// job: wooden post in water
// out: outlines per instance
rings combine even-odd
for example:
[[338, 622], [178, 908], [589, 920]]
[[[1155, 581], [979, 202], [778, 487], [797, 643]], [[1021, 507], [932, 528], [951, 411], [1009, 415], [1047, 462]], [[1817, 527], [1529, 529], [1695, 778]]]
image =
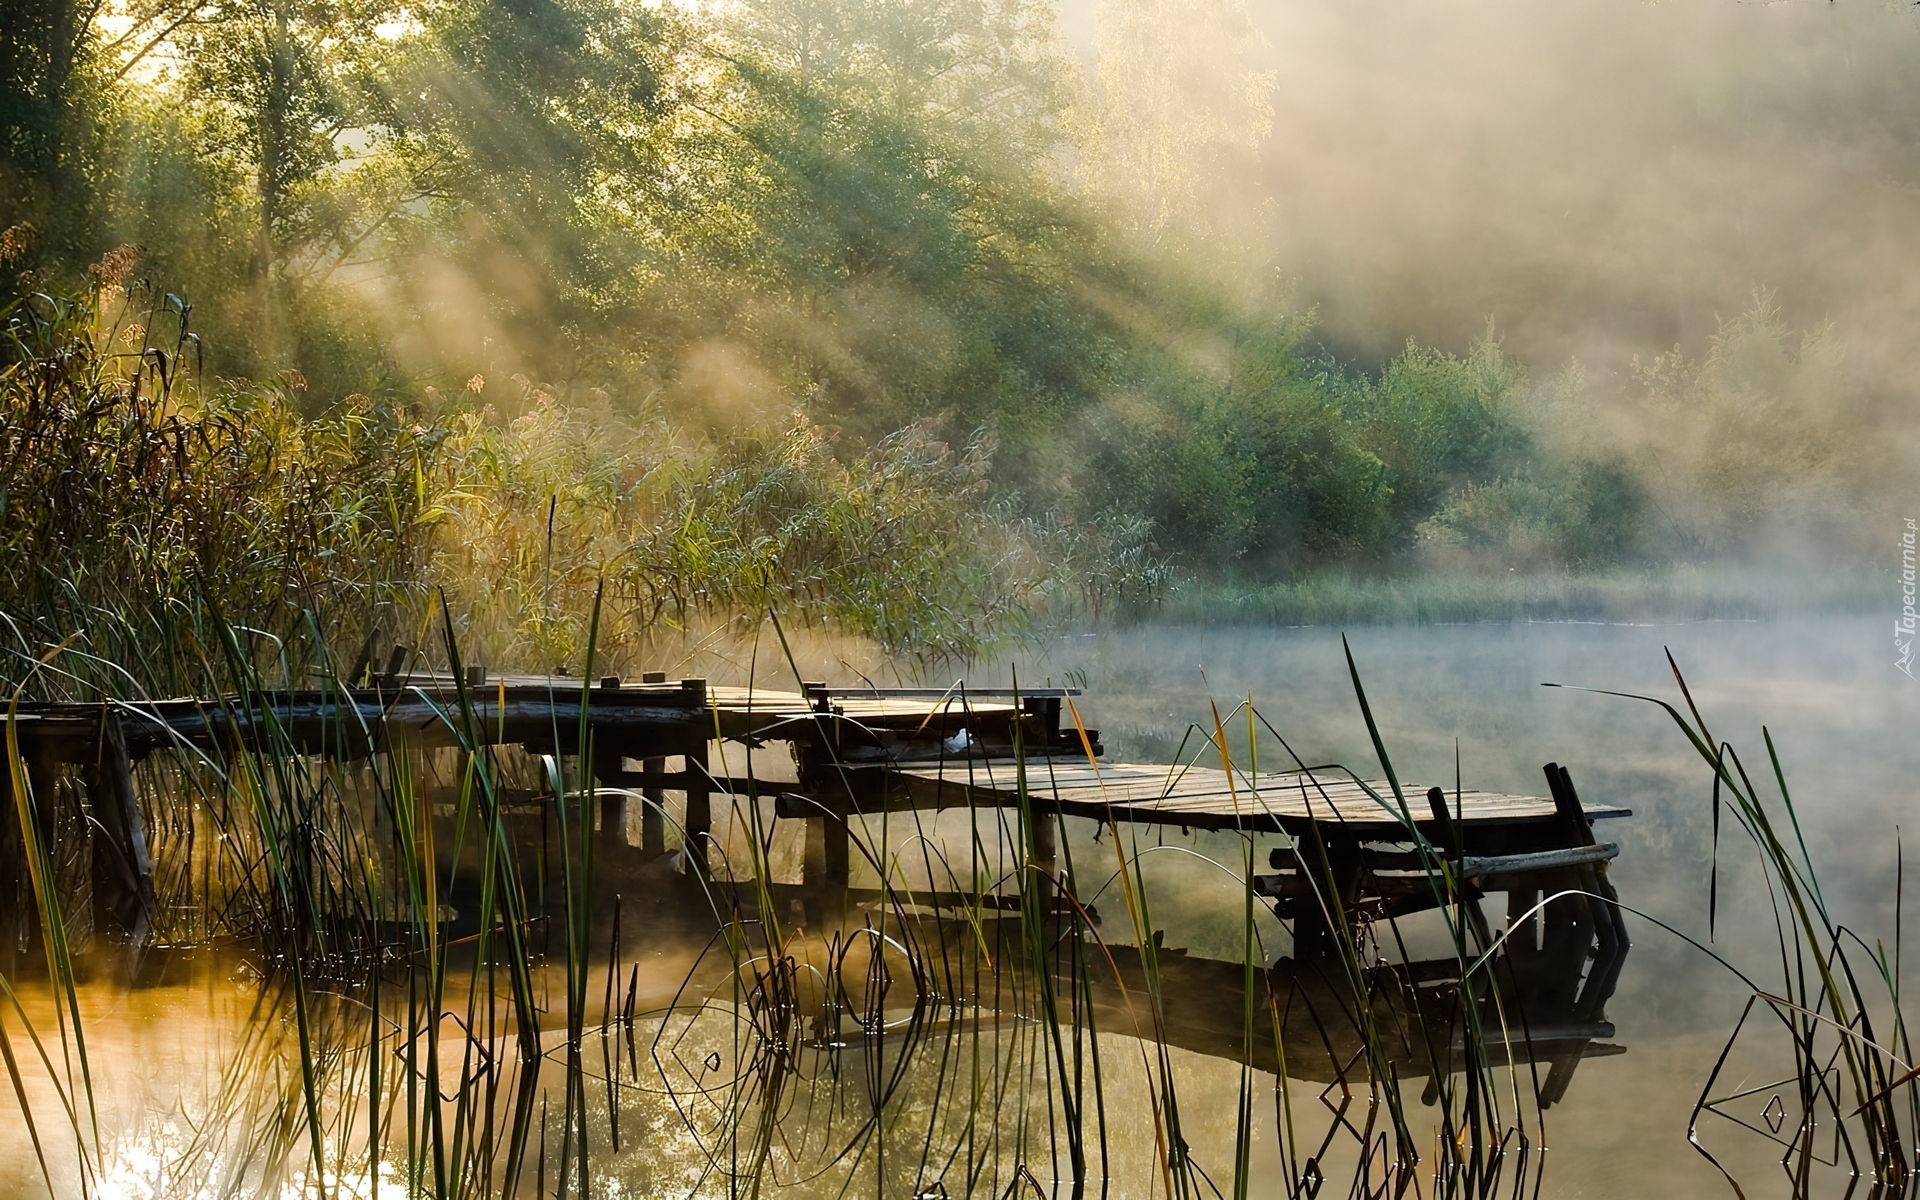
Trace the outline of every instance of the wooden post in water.
[[92, 879], [96, 934], [117, 927], [136, 947], [144, 943], [151, 924], [154, 899], [151, 862], [122, 723], [118, 717], [105, 716], [94, 762], [83, 764], [83, 774], [96, 831], [92, 841]]
[[[624, 758], [621, 747], [610, 740], [604, 741], [596, 734], [593, 739], [592, 775], [601, 788], [608, 789], [599, 796], [597, 849], [607, 862], [612, 863], [623, 857], [628, 849], [626, 834], [626, 796], [620, 790], [625, 782]], [[598, 685], [601, 690], [616, 691], [620, 689], [622, 682], [619, 676], [610, 675], [602, 678]]]
[[824, 813], [806, 818], [806, 836], [803, 860], [803, 883], [809, 890], [825, 896], [846, 891], [850, 876], [850, 839], [845, 817], [837, 813]]
[[[641, 819], [641, 854], [648, 862], [665, 854], [664, 790], [660, 782], [666, 773], [666, 758], [662, 756], [643, 758], [642, 765], [644, 803]], [[668, 680], [664, 671], [652, 671], [642, 674], [643, 684], [663, 684]]]
[[808, 919], [817, 922], [826, 916], [826, 899], [845, 899], [852, 868], [852, 845], [847, 820], [856, 806], [832, 746], [827, 744], [829, 715], [833, 704], [824, 684], [801, 684], [801, 689], [816, 715], [821, 738], [801, 743], [801, 788], [812, 801], [812, 808], [806, 817], [806, 850], [801, 858], [801, 879], [808, 894]]
[[[26, 827], [19, 817], [18, 797], [12, 791], [11, 770], [0, 770], [8, 782], [6, 801], [15, 817], [7, 831], [15, 840], [12, 861], [16, 873], [13, 893], [0, 895], [0, 901], [6, 904], [5, 912], [12, 917], [5, 932], [9, 951], [39, 946], [43, 931], [33, 884]], [[58, 800], [58, 765], [39, 746], [31, 750], [23, 747], [24, 771], [31, 803], [29, 807], [34, 838], [42, 849], [51, 857]]]
[[31, 807], [38, 843], [44, 853], [51, 859], [53, 855], [57, 829], [57, 813], [59, 802], [59, 764], [43, 751], [26, 760], [25, 765], [31, 799]]
[[0, 761], [0, 967], [10, 976], [16, 973], [16, 956], [26, 939], [24, 927], [27, 915], [34, 908], [28, 889], [23, 840], [13, 790], [11, 769]]
[[1034, 858], [1033, 863], [1037, 876], [1034, 885], [1038, 887], [1043, 911], [1051, 911], [1056, 903], [1058, 858], [1057, 835], [1058, 818], [1055, 814], [1030, 810]]
[[[683, 852], [688, 863], [702, 870], [708, 867], [708, 844], [711, 838], [711, 792], [703, 781], [709, 764], [708, 749], [710, 730], [701, 728], [685, 754], [686, 796], [685, 815], [683, 824], [685, 840]], [[683, 698], [704, 708], [706, 704], [706, 681], [702, 679], [682, 679], [681, 684]], [[708, 725], [708, 720], [703, 718], [702, 725]]]
[[[850, 814], [857, 807], [831, 747], [825, 740], [827, 724], [822, 716], [820, 725], [821, 739], [800, 743], [799, 784], [811, 802], [806, 808], [803, 862], [804, 909], [808, 923], [824, 927], [830, 915], [843, 911], [850, 879]], [[830, 712], [830, 699], [822, 692], [808, 692], [817, 712]]]

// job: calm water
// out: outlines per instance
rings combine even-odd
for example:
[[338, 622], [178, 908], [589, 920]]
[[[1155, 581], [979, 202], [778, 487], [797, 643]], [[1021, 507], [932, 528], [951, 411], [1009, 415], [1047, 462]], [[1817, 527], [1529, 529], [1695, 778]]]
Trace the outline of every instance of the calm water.
[[[1543, 624], [1356, 630], [1350, 641], [1400, 776], [1450, 784], [1457, 753], [1466, 786], [1540, 795], [1545, 761], [1567, 765], [1585, 800], [1630, 806], [1636, 814], [1599, 830], [1623, 847], [1611, 873], [1623, 901], [1706, 941], [1710, 840], [1709, 773], [1665, 714], [1648, 704], [1539, 686], [1551, 682], [1678, 697], [1662, 649], [1671, 648], [1713, 730], [1764, 771], [1763, 723], [1773, 731], [1830, 904], [1868, 939], [1893, 936], [1896, 827], [1907, 821], [1920, 771], [1920, 685], [1893, 669], [1886, 620], [1834, 619], [1651, 626]], [[1733, 1192], [1685, 1140], [1689, 1113], [1750, 992], [1704, 955], [1638, 917], [1627, 918], [1635, 944], [1607, 1013], [1626, 1053], [1583, 1061], [1563, 1102], [1547, 1112], [1544, 1196], [1730, 1196]], [[1033, 1035], [976, 1012], [969, 1022], [936, 1023], [888, 1050], [800, 1055], [782, 1095], [776, 1194], [905, 1196], [938, 1170], [925, 1162], [930, 1141], [993, 1164], [992, 1140], [1047, 1118], [1016, 1089], [980, 1103], [980, 1088], [1046, 1068]], [[1084, 714], [1116, 761], [1169, 761], [1190, 724], [1249, 698], [1308, 762], [1338, 762], [1378, 775], [1336, 631], [1147, 629], [1065, 640], [1021, 673], [1085, 678]], [[101, 1195], [226, 1195], [219, 1177], [184, 1178], [167, 1165], [245, 1090], [292, 1086], [261, 1064], [284, 1052], [285, 1021], [258, 1016], [253, 976], [211, 959], [137, 992], [89, 988], [84, 1014], [110, 1153]], [[720, 1082], [737, 1072], [732, 1017], [643, 1020], [641, 1037], [672, 1051], [635, 1057], [624, 1094], [622, 1150], [597, 1156], [595, 1195], [729, 1195], [729, 1183], [705, 1156], [728, 1119]], [[1239, 883], [1183, 849], [1232, 863], [1238, 854], [1227, 840], [1170, 836], [1145, 869], [1165, 944], [1224, 959], [1239, 954]], [[1140, 1042], [1102, 1035], [1109, 1062], [1110, 1197], [1160, 1194], [1143, 1072]], [[1214, 1180], [1230, 1180], [1239, 1065], [1179, 1050], [1170, 1055], [1187, 1139]], [[1718, 950], [1768, 980], [1772, 921], [1750, 850], [1723, 836]], [[1774, 1147], [1758, 1132], [1709, 1114], [1699, 1132], [1753, 1196], [1786, 1194]], [[39, 1176], [10, 1097], [0, 1100], [0, 1196], [40, 1194]], [[1254, 1195], [1280, 1195], [1271, 1076], [1256, 1083]], [[1749, 1038], [1736, 1047], [1728, 1093], [1769, 1083], [1781, 1057], [1767, 1040]], [[837, 1138], [866, 1100], [884, 1091], [890, 1117], [859, 1155], [844, 1159]], [[1068, 829], [1083, 892], [1096, 891], [1112, 851], [1085, 826]], [[683, 950], [646, 967], [642, 1012], [663, 1007], [689, 966]], [[70, 1186], [73, 1154], [53, 1121], [53, 1173]], [[48, 998], [26, 988], [21, 1001], [44, 1030], [55, 1020]], [[1768, 1089], [1727, 1109], [1762, 1128]], [[54, 1103], [30, 1062], [23, 1074], [39, 1112]], [[964, 848], [951, 813], [921, 828]], [[1276, 922], [1260, 926], [1266, 958], [1286, 949]], [[1336, 1165], [1353, 1156], [1336, 1146], [1329, 1194], [1346, 1192]], [[245, 1056], [256, 1067], [241, 1087], [231, 1065]], [[602, 1091], [593, 1091], [594, 1121], [608, 1120]], [[1278, 764], [1278, 745], [1264, 740], [1263, 765]], [[370, 1190], [363, 1177], [341, 1181], [356, 1195]], [[1094, 903], [1120, 911], [1111, 890]], [[987, 1176], [1008, 1182], [1003, 1162]]]
[[[1567, 766], [1584, 800], [1631, 806], [1634, 817], [1599, 826], [1598, 834], [1623, 846], [1610, 874], [1624, 901], [1705, 941], [1711, 840], [1710, 773], [1670, 719], [1650, 704], [1539, 686], [1554, 682], [1680, 699], [1663, 651], [1671, 649], [1712, 731], [1740, 751], [1754, 773], [1766, 771], [1762, 725], [1772, 731], [1829, 904], [1868, 939], [1893, 936], [1896, 828], [1920, 833], [1920, 685], [1892, 667], [1890, 621], [1875, 617], [1655, 625], [1533, 624], [1358, 629], [1348, 639], [1401, 777], [1450, 783], [1457, 744], [1466, 784], [1492, 790], [1544, 795], [1543, 763]], [[1732, 1195], [1723, 1180], [1685, 1141], [1688, 1114], [1750, 992], [1704, 956], [1631, 915], [1634, 946], [1608, 1011], [1626, 1055], [1584, 1061], [1564, 1102], [1546, 1114], [1550, 1147], [1545, 1194], [1560, 1196]], [[1087, 675], [1089, 723], [1100, 726], [1112, 758], [1169, 757], [1189, 720], [1204, 720], [1208, 701], [1253, 701], [1308, 761], [1338, 761], [1377, 775], [1336, 629], [1168, 630], [1080, 639], [1055, 656]], [[1752, 971], [1768, 972], [1772, 925], [1748, 848], [1726, 837], [1723, 829], [1719, 949]], [[1737, 1169], [1750, 1197], [1783, 1191], [1776, 1150], [1757, 1135], [1709, 1115], [1700, 1124], [1702, 1141]], [[1204, 906], [1187, 903], [1185, 940], [1206, 943], [1209, 931]], [[1745, 1065], [1744, 1087], [1768, 1082], [1763, 1055]], [[1213, 887], [1200, 872], [1182, 871], [1173, 890]], [[1739, 1111], [1759, 1125], [1768, 1091]]]

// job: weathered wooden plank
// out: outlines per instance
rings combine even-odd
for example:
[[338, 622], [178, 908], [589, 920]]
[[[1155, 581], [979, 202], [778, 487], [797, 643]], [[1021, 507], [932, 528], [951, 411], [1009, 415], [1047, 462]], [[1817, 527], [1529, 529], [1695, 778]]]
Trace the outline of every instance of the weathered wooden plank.
[[[136, 759], [160, 749], [230, 747], [277, 739], [305, 753], [366, 754], [383, 746], [390, 730], [403, 727], [416, 745], [451, 745], [459, 740], [454, 727], [465, 725], [478, 740], [562, 746], [577, 740], [585, 680], [564, 677], [508, 676], [473, 684], [443, 676], [396, 676], [379, 687], [260, 693], [247, 698], [227, 697], [116, 704], [40, 704], [23, 706], [17, 725], [24, 740], [59, 761], [83, 761], [106, 708], [119, 714], [126, 726], [129, 751]], [[817, 711], [802, 693], [753, 688], [707, 687], [704, 680], [627, 684], [611, 677], [592, 686], [585, 698], [586, 718], [598, 736], [623, 746], [680, 741], [688, 731], [704, 727], [730, 738], [798, 738], [858, 744], [874, 733], [943, 736], [963, 727], [1003, 734], [1021, 711], [1005, 700], [953, 705], [906, 697], [829, 699], [827, 711]]]
[[[1373, 831], [1404, 830], [1405, 820], [1388, 784], [1297, 772], [1228, 775], [1214, 768], [1134, 764], [1080, 764], [1026, 772], [1030, 801], [1041, 810], [1138, 822], [1211, 828], [1284, 829], [1318, 821], [1350, 825]], [[907, 785], [906, 807], [1007, 806], [1018, 802], [1016, 778], [1009, 764], [970, 763], [960, 769], [907, 768], [898, 773]], [[1472, 790], [1448, 795], [1450, 806], [1457, 804], [1463, 823], [1552, 822], [1559, 813], [1552, 798], [1522, 797]], [[1413, 807], [1423, 791], [1402, 785], [1409, 804], [1407, 814], [1422, 831], [1438, 826], [1422, 802]], [[1588, 807], [1587, 819], [1626, 815], [1622, 808]]]

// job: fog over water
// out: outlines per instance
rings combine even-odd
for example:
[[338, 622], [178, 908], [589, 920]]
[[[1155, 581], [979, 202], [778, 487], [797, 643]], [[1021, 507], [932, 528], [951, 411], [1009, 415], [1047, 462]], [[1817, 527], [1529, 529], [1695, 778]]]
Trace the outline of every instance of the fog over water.
[[[1671, 650], [1711, 730], [1738, 751], [1772, 811], [1780, 812], [1760, 730], [1771, 731], [1820, 883], [1839, 922], [1893, 947], [1897, 835], [1920, 829], [1920, 686], [1892, 666], [1892, 605], [1884, 616], [1647, 625], [1540, 623], [1354, 629], [1347, 635], [1397, 773], [1408, 782], [1453, 784], [1456, 738], [1466, 787], [1543, 795], [1542, 763], [1555, 760], [1568, 768], [1584, 801], [1632, 807], [1633, 817], [1599, 824], [1595, 836], [1622, 846], [1610, 872], [1622, 901], [1647, 915], [1627, 917], [1633, 948], [1607, 1013], [1627, 1054], [1583, 1062], [1564, 1103], [1549, 1112], [1549, 1196], [1730, 1195], [1717, 1173], [1685, 1141], [1688, 1114], [1750, 993], [1730, 973], [1645, 918], [1656, 918], [1706, 943], [1712, 842], [1711, 773], [1667, 715], [1650, 704], [1541, 686], [1552, 682], [1651, 695], [1682, 705], [1663, 651]], [[1340, 762], [1369, 777], [1379, 775], [1335, 629], [1150, 629], [1076, 638], [1053, 658], [1086, 674], [1088, 715], [1116, 760], [1169, 759], [1189, 721], [1206, 723], [1210, 697], [1226, 712], [1247, 695], [1308, 762]], [[1779, 977], [1770, 906], [1748, 843], [1729, 818], [1723, 822], [1716, 950], [1764, 984]], [[1163, 867], [1170, 943], [1207, 944], [1210, 914], [1230, 907], [1231, 885], [1211, 881], [1207, 871]], [[1780, 1181], [1777, 1151], [1756, 1134], [1707, 1115], [1700, 1136], [1760, 1195]], [[1757, 1021], [1732, 1060], [1749, 1088], [1786, 1075], [1777, 1058], [1748, 1051], [1780, 1038]], [[1775, 1089], [1760, 1093], [1743, 1116], [1754, 1123]], [[1211, 762], [1198, 734], [1185, 753]], [[1276, 765], [1282, 754], [1269, 740], [1260, 753]]]

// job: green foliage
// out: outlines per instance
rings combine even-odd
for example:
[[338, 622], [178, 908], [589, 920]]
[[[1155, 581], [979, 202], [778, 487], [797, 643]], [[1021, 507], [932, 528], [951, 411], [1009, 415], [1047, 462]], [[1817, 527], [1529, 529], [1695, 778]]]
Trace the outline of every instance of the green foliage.
[[1418, 529], [1419, 546], [1431, 562], [1455, 568], [1472, 566], [1476, 561], [1534, 568], [1602, 568], [1635, 557], [1644, 539], [1645, 500], [1636, 482], [1619, 468], [1588, 462], [1565, 468], [1563, 474], [1544, 483], [1528, 478], [1503, 478], [1484, 484], [1470, 482], [1445, 501]]
[[1525, 385], [1524, 373], [1503, 353], [1491, 330], [1463, 359], [1412, 343], [1384, 369], [1377, 383], [1348, 389], [1347, 413], [1359, 427], [1359, 437], [1387, 466], [1387, 478], [1394, 492], [1390, 507], [1397, 537], [1405, 538], [1452, 491], [1476, 480], [1487, 480], [1523, 457], [1531, 447], [1518, 419]]
[[[599, 473], [624, 481], [570, 554], [587, 564], [640, 554], [624, 504], [663, 514], [690, 503], [756, 549], [662, 557], [663, 570], [777, 570], [852, 590], [833, 619], [901, 646], [974, 645], [956, 597], [976, 588], [986, 625], [1016, 606], [1160, 595], [1170, 567], [1207, 579], [1269, 584], [1321, 569], [1599, 569], [1646, 560], [1732, 558], [1784, 540], [1851, 551], [1890, 471], [1863, 431], [1872, 425], [1831, 334], [1792, 335], [1768, 300], [1728, 327], [1700, 363], [1669, 354], [1642, 365], [1626, 388], [1570, 374], [1534, 379], [1489, 334], [1460, 355], [1413, 343], [1373, 375], [1316, 356], [1311, 313], [1274, 283], [1254, 235], [1229, 234], [1196, 184], [1267, 134], [1266, 80], [1246, 67], [1246, 26], [1229, 4], [1110, 5], [1092, 72], [1078, 72], [1042, 2], [763, 0], [726, 8], [616, 4], [610, 0], [438, 0], [434, 3], [153, 0], [124, 37], [89, 27], [49, 41], [62, 9], [0, 27], [0, 103], [11, 106], [4, 169], [32, 183], [6, 206], [8, 260], [22, 289], [75, 290], [86, 264], [123, 242], [141, 246], [140, 271], [197, 301], [209, 377], [307, 380], [277, 400], [315, 421], [362, 395], [380, 413], [426, 406], [433, 435], [462, 439], [466, 380], [539, 379], [502, 406], [516, 422], [543, 391], [558, 423], [601, 456], [536, 488], [510, 470], [490, 480], [530, 512]], [[889, 610], [833, 562], [841, 544], [767, 518], [746, 496], [825, 506], [833, 529], [858, 530], [849, 496], [883, 497], [901, 448], [938, 430], [994, 432], [984, 476], [914, 478], [957, 499], [899, 559], [941, 580], [939, 631]], [[994, 530], [1019, 530], [1018, 572], [984, 582], [930, 551], [935, 536], [985, 544]], [[506, 644], [560, 651], [516, 630], [561, 619], [522, 597], [488, 619]], [[632, 592], [632, 606], [685, 623], [709, 601]], [[760, 605], [759, 584], [694, 589], [715, 604]], [[820, 454], [780, 457], [804, 412]], [[682, 492], [631, 492], [641, 461]], [[40, 120], [56, 75], [62, 124]], [[1213, 77], [1195, 71], [1216, 44], [1226, 47]]]
[[101, 265], [93, 289], [78, 298], [21, 297], [6, 310], [0, 400], [0, 611], [51, 640], [94, 627], [132, 665], [200, 605], [248, 627], [283, 631], [317, 613], [328, 636], [355, 643], [376, 632], [409, 637], [443, 591], [476, 651], [492, 666], [581, 670], [596, 592], [608, 586], [600, 656], [611, 666], [767, 610], [919, 660], [973, 659], [1059, 605], [1092, 606], [1156, 586], [1153, 564], [1139, 561], [1139, 530], [1023, 517], [994, 497], [989, 482], [994, 439], [984, 430], [955, 450], [924, 422], [862, 447], [799, 412], [722, 434], [675, 424], [657, 406], [619, 415], [604, 392], [571, 400], [520, 376], [511, 420], [480, 404], [481, 377], [455, 399], [408, 405], [357, 394], [307, 415], [306, 380], [292, 370], [269, 382], [202, 378], [186, 304], [125, 287], [132, 251]]
[[1110, 508], [1147, 513], [1159, 535], [1191, 564], [1236, 564], [1260, 573], [1284, 572], [1317, 560], [1370, 552], [1382, 542], [1390, 496], [1381, 461], [1359, 442], [1325, 377], [1310, 376], [1300, 369], [1297, 349], [1308, 323], [1284, 320], [1241, 334], [1226, 351], [1221, 369], [1180, 389], [1172, 403], [1156, 402], [1150, 391], [1099, 409], [1088, 422], [1087, 488]]

